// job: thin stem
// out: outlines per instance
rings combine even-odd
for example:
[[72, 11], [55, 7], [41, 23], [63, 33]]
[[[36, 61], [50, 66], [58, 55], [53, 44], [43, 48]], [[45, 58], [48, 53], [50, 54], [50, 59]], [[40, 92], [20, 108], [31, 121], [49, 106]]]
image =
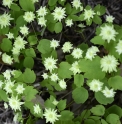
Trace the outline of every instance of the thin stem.
[[74, 102], [74, 100], [70, 102], [66, 107], [67, 108], [71, 106]]
[[59, 99], [61, 99], [65, 97], [71, 93], [73, 91], [71, 91], [69, 92]]
[[39, 40], [36, 33], [32, 23], [31, 24], [31, 25], [33, 29], [35, 35], [38, 40], [39, 42]]

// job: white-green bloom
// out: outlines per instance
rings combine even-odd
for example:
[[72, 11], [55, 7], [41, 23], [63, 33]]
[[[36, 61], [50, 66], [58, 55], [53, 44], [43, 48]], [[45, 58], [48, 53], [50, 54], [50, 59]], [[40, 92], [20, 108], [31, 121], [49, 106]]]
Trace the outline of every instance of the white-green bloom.
[[80, 6], [80, 11], [83, 11], [84, 7], [83, 9], [83, 6]]
[[110, 23], [113, 23], [113, 21], [115, 18], [111, 15], [106, 15], [106, 21]]
[[65, 8], [60, 7], [56, 7], [53, 13], [52, 13], [54, 17], [54, 21], [55, 20], [61, 21], [64, 17], [65, 19], [66, 14], [65, 13]]
[[14, 115], [13, 122], [17, 123], [18, 122], [19, 114], [20, 113], [17, 113]]
[[63, 45], [62, 49], [65, 54], [66, 52], [70, 53], [70, 51], [73, 47], [71, 46], [74, 45], [69, 42], [65, 42]]
[[67, 24], [65, 25], [70, 27], [74, 24], [73, 23], [72, 19], [68, 19], [64, 22]]
[[26, 44], [28, 43], [24, 40], [23, 39], [21, 36], [18, 36], [15, 40], [14, 44], [13, 44], [15, 48], [20, 49], [18, 50], [25, 49], [25, 44]]
[[73, 66], [69, 69], [74, 73], [75, 76], [76, 74], [81, 72], [79, 66], [78, 62], [76, 61], [71, 65]]
[[3, 0], [3, 1], [2, 5], [6, 7], [7, 5], [10, 9], [10, 7], [13, 2], [13, 0]]
[[95, 46], [93, 46], [89, 48], [88, 47], [85, 58], [91, 60], [98, 54], [95, 53], [99, 52], [99, 49]]
[[11, 76], [11, 70], [9, 70], [7, 69], [4, 73], [3, 71], [3, 75], [6, 80], [10, 80]]
[[42, 76], [44, 79], [48, 79], [48, 77], [49, 77], [47, 73], [43, 73]]
[[59, 103], [55, 98], [52, 103], [55, 105], [57, 105]]
[[112, 40], [116, 41], [115, 40], [116, 33], [117, 34], [118, 34], [114, 28], [112, 24], [112, 26], [106, 25], [103, 27], [101, 27], [101, 31], [99, 35], [101, 36], [103, 40], [107, 40], [108, 43]]
[[5, 53], [3, 53], [2, 56], [2, 61], [7, 64], [10, 64], [10, 66], [13, 62], [13, 58]]
[[80, 0], [73, 0], [71, 3], [73, 4], [71, 5], [77, 9], [80, 8], [81, 4]]
[[50, 123], [54, 124], [57, 120], [60, 120], [58, 118], [62, 115], [58, 115], [57, 112], [58, 111], [50, 108], [49, 108], [50, 109], [45, 109], [45, 111], [43, 115], [46, 119], [46, 123], [50, 122]]
[[53, 57], [52, 59], [52, 55], [51, 57], [45, 58], [44, 63], [44, 65], [47, 71], [48, 69], [51, 73], [52, 71], [53, 70], [58, 67], [56, 65], [57, 58], [56, 61]]
[[71, 54], [75, 59], [78, 59], [82, 58], [83, 51], [79, 48], [74, 48]]
[[119, 40], [119, 41], [116, 46], [115, 48], [117, 53], [118, 52], [119, 55], [122, 54], [122, 40]]
[[66, 89], [67, 86], [65, 81], [63, 80], [65, 79], [59, 81], [59, 85], [62, 89]]
[[12, 93], [13, 92], [12, 88], [14, 85], [14, 81], [9, 80], [5, 80], [4, 84], [5, 83], [4, 89], [6, 92], [7, 93]]
[[19, 49], [15, 47], [14, 46], [12, 50], [11, 50], [14, 56], [15, 55], [19, 55], [20, 53], [20, 49]]
[[0, 89], [2, 89], [3, 83], [0, 79]]
[[38, 0], [30, 0], [34, 3], [38, 2]]
[[5, 14], [0, 15], [0, 24], [1, 28], [5, 27], [10, 26], [10, 21], [14, 19], [10, 17], [11, 15], [7, 13], [3, 13]]
[[55, 82], [59, 79], [57, 74], [56, 73], [52, 73], [50, 77], [51, 81], [54, 81]]
[[99, 15], [100, 15], [100, 12], [98, 10], [96, 14]]
[[39, 17], [38, 19], [38, 23], [41, 27], [46, 26], [46, 25], [47, 19], [46, 21], [44, 17]]
[[116, 92], [115, 93], [113, 89], [108, 89], [108, 87], [104, 87], [106, 88], [102, 91], [105, 97], [106, 96], [108, 98], [113, 98]]
[[23, 86], [23, 84], [18, 84], [15, 90], [16, 90], [17, 94], [22, 94], [25, 89]]
[[117, 69], [116, 69], [118, 64], [119, 64], [116, 58], [112, 55], [106, 55], [108, 56], [104, 56], [103, 59], [102, 57], [100, 62], [102, 70], [102, 71], [111, 73], [111, 72], [115, 71], [116, 73]]
[[23, 17], [25, 21], [29, 23], [33, 21], [34, 21], [35, 17], [35, 14], [34, 13], [30, 11], [31, 12], [25, 12]]
[[32, 107], [34, 108], [34, 113], [36, 114], [40, 114], [41, 113], [41, 109], [39, 105], [40, 104], [36, 104]]
[[98, 80], [94, 79], [89, 83], [90, 90], [91, 90], [95, 92], [101, 91], [102, 89], [103, 83]]
[[9, 32], [8, 34], [5, 35], [9, 38], [7, 39], [13, 39], [14, 37], [13, 33]]
[[29, 28], [28, 27], [24, 25], [23, 27], [20, 27], [20, 30], [21, 34], [25, 35], [24, 36], [28, 35], [29, 31], [28, 32]]
[[4, 103], [4, 108], [7, 109], [8, 109], [8, 105], [5, 101]]
[[38, 16], [40, 16], [44, 17], [47, 13], [46, 6], [42, 7], [42, 6], [36, 11]]
[[59, 41], [57, 40], [52, 39], [54, 40], [50, 41], [50, 47], [51, 47], [55, 49], [59, 46], [60, 46], [59, 43]]
[[20, 102], [20, 98], [19, 100], [17, 96], [15, 97], [12, 96], [11, 98], [8, 98], [10, 107], [13, 109], [11, 110], [17, 111], [17, 110], [21, 111], [21, 105], [25, 103], [24, 102]]
[[89, 21], [90, 19], [94, 17], [95, 13], [92, 9], [86, 10], [88, 9], [84, 9], [84, 19]]

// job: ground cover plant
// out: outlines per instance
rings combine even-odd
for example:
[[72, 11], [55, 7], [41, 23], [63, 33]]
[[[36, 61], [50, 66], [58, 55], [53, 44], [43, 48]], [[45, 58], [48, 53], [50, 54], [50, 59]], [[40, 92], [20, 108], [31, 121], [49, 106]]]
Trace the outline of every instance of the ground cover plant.
[[115, 13], [109, 12], [109, 8], [114, 8], [115, 12], [120, 9], [113, 6], [115, 1], [109, 2], [109, 6], [104, 5], [104, 1], [95, 1], [65, 0], [2, 0], [1, 5], [0, 22], [0, 54], [1, 58], [0, 63], [1, 63], [0, 72], [0, 97], [1, 105], [0, 123], [33, 124], [46, 124], [44, 123], [53, 124], [121, 124], [122, 119], [122, 91], [122, 30], [121, 21], [111, 14], [117, 14]]

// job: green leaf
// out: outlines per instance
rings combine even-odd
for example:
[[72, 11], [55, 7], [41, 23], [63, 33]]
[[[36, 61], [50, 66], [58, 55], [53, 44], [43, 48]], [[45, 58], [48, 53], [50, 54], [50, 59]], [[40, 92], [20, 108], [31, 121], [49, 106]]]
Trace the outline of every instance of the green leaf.
[[72, 120], [74, 118], [73, 113], [67, 110], [65, 110], [61, 112], [60, 115], [61, 115], [60, 120], [65, 121]]
[[24, 67], [32, 69], [34, 65], [34, 61], [32, 57], [25, 57], [24, 61], [23, 62]]
[[36, 57], [36, 54], [33, 48], [29, 48], [31, 49], [27, 49], [26, 48], [25, 53], [28, 57]]
[[88, 119], [84, 121], [84, 124], [96, 124], [95, 120], [91, 119]]
[[106, 7], [99, 4], [98, 5], [94, 7], [95, 13], [99, 12], [101, 14], [99, 15], [104, 15], [106, 11]]
[[38, 40], [36, 36], [34, 35], [30, 35], [27, 40], [28, 40], [28, 41], [30, 45], [33, 45], [37, 44], [37, 40]]
[[38, 92], [36, 89], [33, 89], [33, 86], [27, 86], [24, 91], [25, 101], [30, 101], [35, 98], [35, 97]]
[[80, 124], [80, 123], [72, 121], [73, 120], [64, 121], [66, 120], [62, 121], [64, 120], [58, 120], [54, 123], [57, 124]]
[[103, 119], [101, 119], [101, 124], [109, 124]]
[[64, 110], [66, 107], [66, 100], [60, 100], [57, 106], [59, 108], [57, 109], [61, 111]]
[[105, 111], [105, 110], [104, 106], [100, 105], [96, 105], [94, 108], [93, 106], [91, 110], [90, 110], [93, 114], [94, 115], [100, 116], [104, 115]]
[[100, 59], [101, 61], [100, 57], [96, 57], [93, 59], [91, 60], [93, 61], [89, 60], [83, 59], [79, 61], [80, 70], [83, 72], [85, 72], [84, 77], [88, 78], [89, 79], [103, 79], [105, 76], [105, 72], [102, 72], [102, 69], [100, 67]]
[[78, 87], [79, 87], [83, 86], [84, 82], [84, 78], [82, 74], [76, 74], [74, 77], [74, 84]]
[[66, 10], [66, 14], [70, 14], [72, 9], [71, 4], [67, 3], [65, 6]]
[[72, 64], [75, 60], [75, 58], [71, 55], [66, 55], [65, 58], [68, 63]]
[[81, 21], [85, 20], [84, 19], [84, 14], [80, 14], [79, 19]]
[[13, 33], [14, 37], [17, 37], [18, 35], [19, 29], [17, 27], [13, 27], [13, 28], [8, 31], [12, 33]]
[[73, 75], [72, 71], [68, 70], [72, 67], [71, 66], [68, 62], [61, 62], [59, 66], [58, 73], [59, 77], [63, 79], [67, 78], [71, 78], [72, 73]]
[[51, 32], [53, 32], [54, 31], [55, 23], [51, 23], [51, 22], [47, 25], [47, 29]]
[[3, 42], [0, 44], [1, 49], [5, 52], [9, 52], [12, 48], [12, 43], [9, 39], [5, 38], [1, 41]]
[[0, 25], [0, 34], [7, 34], [9, 30], [9, 29], [8, 25], [7, 27], [3, 27], [2, 30]]
[[51, 24], [55, 24], [57, 21], [58, 20], [54, 20], [54, 16], [50, 13], [48, 13], [45, 18], [48, 22], [48, 23], [51, 22]]
[[88, 5], [84, 8], [87, 10], [88, 10], [92, 9], [90, 5]]
[[55, 25], [54, 30], [56, 33], [60, 33], [62, 30], [62, 23], [61, 22], [57, 22]]
[[20, 11], [20, 8], [17, 4], [13, 3], [12, 4], [10, 7], [10, 9], [16, 11]]
[[106, 98], [103, 94], [102, 92], [95, 92], [95, 97], [97, 101], [101, 104], [106, 105], [112, 103], [114, 100], [114, 98]]
[[92, 19], [90, 19], [88, 20], [87, 18], [86, 23], [89, 27], [92, 23]]
[[109, 113], [117, 114], [121, 119], [122, 115], [122, 108], [116, 105], [113, 105], [111, 106], [106, 110], [107, 111], [105, 112], [111, 114]]
[[120, 76], [115, 76], [110, 78], [109, 78], [108, 82], [109, 86], [115, 89], [116, 90], [122, 90], [122, 77]]
[[55, 59], [57, 59], [57, 52], [58, 51], [54, 50], [52, 51], [50, 56], [51, 56]]
[[53, 101], [55, 100], [54, 96], [51, 95], [50, 98], [45, 101], [45, 106], [46, 108], [50, 108], [54, 109], [55, 108], [55, 104], [54, 106]]
[[85, 119], [89, 118], [89, 117], [91, 114], [90, 110], [83, 110], [83, 112], [82, 112], [80, 117], [82, 121]]
[[95, 37], [90, 40], [90, 41], [96, 45], [104, 45], [105, 41], [106, 40], [103, 40], [101, 36], [95, 36]]
[[106, 117], [106, 121], [111, 124], [118, 124], [119, 118], [119, 116], [115, 114], [110, 114]]
[[68, 18], [72, 19], [74, 21], [79, 21], [79, 17], [75, 15], [69, 15]]
[[71, 14], [75, 14], [79, 12], [80, 12], [80, 11], [79, 7], [77, 10], [75, 7], [73, 7], [71, 13]]
[[77, 88], [73, 90], [72, 95], [72, 96], [74, 100], [77, 104], [82, 103], [84, 103], [88, 98], [88, 91], [83, 87], [79, 87], [81, 88]]
[[49, 6], [54, 6], [56, 4], [57, 0], [49, 0], [48, 3]]
[[20, 27], [27, 24], [28, 23], [24, 20], [23, 15], [22, 15], [18, 17], [16, 21], [16, 26], [19, 30], [20, 28]]
[[[91, 116], [88, 118], [96, 121], [97, 121], [102, 117], [95, 116]], [[101, 123], [100, 122], [100, 124], [101, 124]]]
[[118, 34], [116, 35], [116, 39], [118, 39], [118, 40], [122, 38], [122, 34], [121, 36], [122, 32], [122, 28], [120, 28], [117, 30]]
[[93, 22], [95, 22], [97, 24], [101, 24], [102, 22], [101, 18], [97, 15], [94, 15]]
[[15, 70], [14, 73], [14, 78], [18, 78], [22, 73], [21, 71], [17, 70]]
[[8, 102], [8, 96], [5, 91], [4, 91], [0, 89], [0, 97], [3, 101]]
[[121, 57], [120, 56], [116, 51], [116, 47], [115, 49], [117, 43], [115, 41], [111, 41], [110, 43], [105, 42], [104, 46], [106, 50], [107, 50], [109, 54], [113, 55], [117, 58]]
[[24, 73], [23, 74], [23, 79], [25, 83], [34, 83], [36, 79], [36, 75], [35, 75], [34, 71], [28, 68], [26, 68]]
[[52, 48], [50, 46], [50, 40], [45, 39], [43, 39], [41, 40], [40, 41], [38, 45], [37, 48], [42, 54], [50, 53], [52, 50]]
[[26, 0], [19, 0], [19, 3], [23, 10], [28, 11], [35, 11], [35, 7], [33, 2], [29, 0], [24, 1]]

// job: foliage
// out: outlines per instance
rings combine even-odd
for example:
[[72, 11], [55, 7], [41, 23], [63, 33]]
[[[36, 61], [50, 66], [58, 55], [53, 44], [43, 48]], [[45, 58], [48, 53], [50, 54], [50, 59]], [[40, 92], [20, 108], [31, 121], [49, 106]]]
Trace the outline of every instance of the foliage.
[[[122, 34], [122, 27], [113, 22], [114, 18], [112, 15], [107, 15], [106, 7], [99, 4], [93, 7], [80, 2], [80, 0], [73, 0], [69, 2], [65, 0], [49, 0], [45, 5], [41, 6], [38, 0], [2, 0], [3, 4], [7, 9], [6, 13], [0, 14], [0, 52], [1, 58], [0, 63], [8, 68], [0, 74], [0, 100], [7, 104], [13, 110], [15, 114], [19, 114], [16, 121], [24, 124], [22, 116], [23, 111], [30, 111], [29, 115], [26, 119], [26, 124], [35, 123], [36, 120], [45, 118], [47, 123], [49, 122], [53, 124], [69, 124], [67, 123], [76, 124], [121, 124], [122, 112], [122, 107], [113, 103], [119, 97], [119, 93], [122, 89]], [[94, 31], [91, 37], [87, 36], [87, 27], [94, 27]], [[67, 33], [71, 33], [73, 31], [74, 36], [68, 37]], [[75, 41], [71, 38], [79, 34], [78, 38], [76, 36]], [[47, 36], [51, 34], [51, 38]], [[98, 85], [99, 81], [102, 85]]]

